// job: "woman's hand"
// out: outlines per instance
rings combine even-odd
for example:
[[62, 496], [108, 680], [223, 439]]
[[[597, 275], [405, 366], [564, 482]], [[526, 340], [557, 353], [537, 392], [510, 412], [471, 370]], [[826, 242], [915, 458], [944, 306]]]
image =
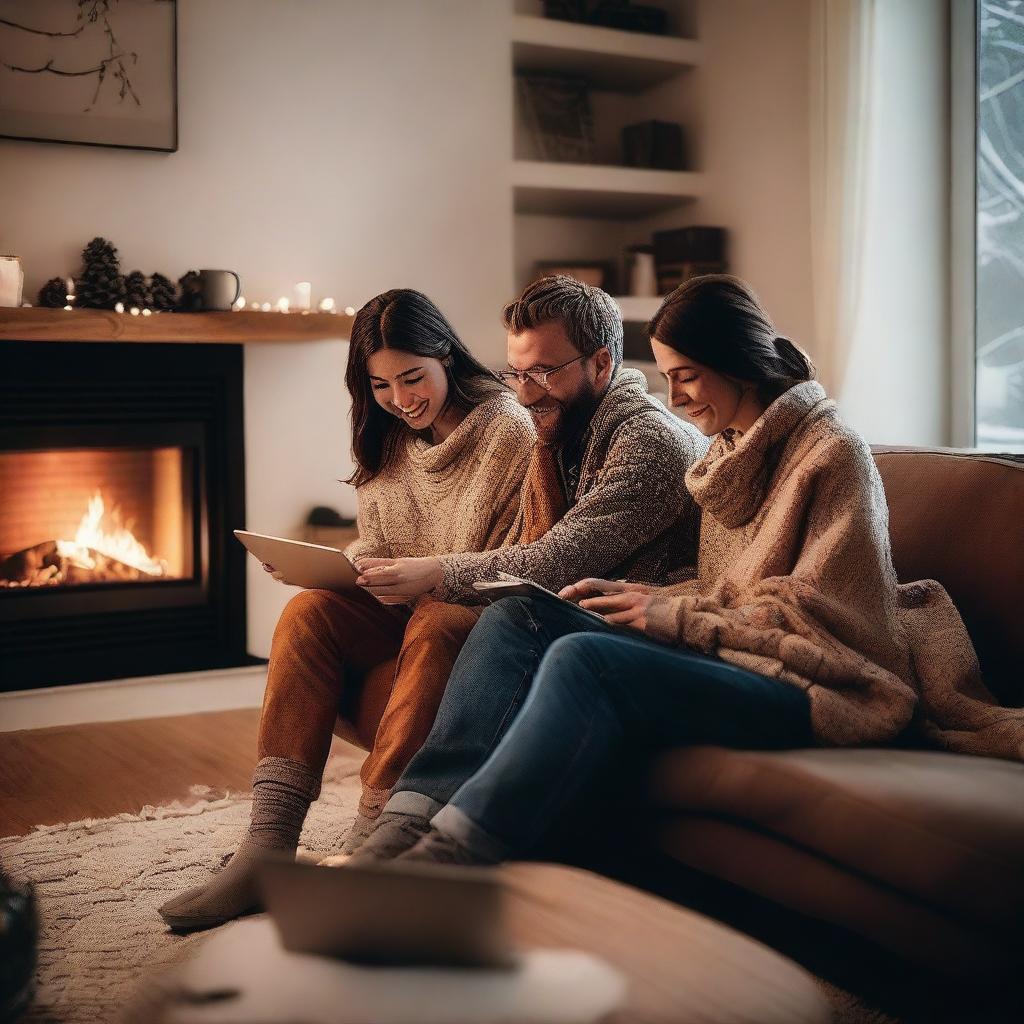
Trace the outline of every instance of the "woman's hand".
[[366, 558], [358, 559], [355, 564], [360, 573], [356, 582], [384, 605], [407, 603], [435, 589], [442, 581], [442, 568], [439, 559], [431, 557], [409, 557], [400, 559]]
[[261, 563], [264, 570], [270, 574], [276, 581], [287, 584], [283, 572], [277, 571], [269, 563]]
[[657, 589], [643, 584], [587, 578], [561, 590], [558, 596], [578, 604], [582, 608], [599, 613], [611, 624], [624, 625], [642, 631], [647, 631], [647, 613]]
[[564, 587], [559, 592], [558, 596], [566, 600], [579, 604], [584, 598], [608, 594], [630, 592], [645, 594], [652, 593], [656, 588], [644, 584], [605, 580], [594, 578], [586, 578], [574, 584]]
[[579, 603], [582, 608], [599, 613], [610, 624], [627, 626], [646, 633], [648, 626], [648, 612], [655, 599], [651, 594], [634, 591], [623, 591], [618, 593], [583, 599]]

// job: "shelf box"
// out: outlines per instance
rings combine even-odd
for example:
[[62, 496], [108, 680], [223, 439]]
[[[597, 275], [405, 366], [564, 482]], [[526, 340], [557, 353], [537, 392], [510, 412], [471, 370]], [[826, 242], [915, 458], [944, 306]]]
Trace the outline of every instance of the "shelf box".
[[512, 34], [513, 66], [517, 72], [542, 72], [577, 75], [586, 78], [593, 87], [625, 92], [641, 91], [676, 76], [699, 63], [701, 46], [695, 41], [676, 37], [651, 35], [561, 21], [528, 15], [513, 16]]
[[547, 214], [615, 219], [635, 218], [670, 209], [691, 201], [701, 194], [704, 179], [700, 173], [640, 169], [621, 167], [536, 161], [514, 161], [512, 172], [515, 212], [520, 213]]

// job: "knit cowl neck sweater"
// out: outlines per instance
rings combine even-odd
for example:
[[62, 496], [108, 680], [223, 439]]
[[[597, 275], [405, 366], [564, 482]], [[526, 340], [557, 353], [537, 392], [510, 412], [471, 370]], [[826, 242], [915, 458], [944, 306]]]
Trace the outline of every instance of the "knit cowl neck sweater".
[[737, 528], [749, 522], [763, 505], [766, 493], [789, 434], [808, 413], [826, 404], [831, 411], [834, 407], [817, 381], [809, 381], [793, 387], [768, 407], [744, 435], [729, 428], [717, 436], [705, 458], [696, 463], [687, 474], [687, 488], [703, 511], [712, 515], [726, 527]]
[[936, 745], [959, 752], [1024, 759], [1024, 710], [1000, 707], [983, 684], [975, 652], [959, 614], [943, 587], [933, 579], [900, 585], [892, 563], [884, 489], [867, 443], [843, 423], [820, 385], [812, 381], [795, 385], [772, 403], [746, 433], [723, 432], [686, 475], [687, 488], [702, 511], [696, 580], [659, 591], [648, 616], [650, 632], [663, 641], [683, 645], [807, 691], [815, 740], [822, 745], [876, 744], [890, 741], [909, 728]]
[[511, 393], [500, 393], [473, 408], [449, 436], [436, 445], [403, 425], [392, 466], [357, 489], [359, 539], [345, 550], [349, 557], [417, 557], [492, 550], [506, 542], [519, 508], [520, 493], [536, 436], [530, 416]]

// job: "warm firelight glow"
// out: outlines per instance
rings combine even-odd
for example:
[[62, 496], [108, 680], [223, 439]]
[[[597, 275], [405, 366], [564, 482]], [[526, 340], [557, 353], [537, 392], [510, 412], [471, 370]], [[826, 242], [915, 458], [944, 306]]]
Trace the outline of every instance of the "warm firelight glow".
[[104, 525], [105, 507], [101, 493], [97, 491], [89, 502], [87, 511], [81, 520], [73, 541], [56, 540], [58, 553], [88, 570], [96, 567], [88, 549], [101, 553], [152, 576], [162, 576], [167, 574], [167, 561], [151, 558], [145, 548], [133, 535], [130, 528], [131, 524], [121, 525], [119, 511], [116, 507], [111, 510], [109, 524]]

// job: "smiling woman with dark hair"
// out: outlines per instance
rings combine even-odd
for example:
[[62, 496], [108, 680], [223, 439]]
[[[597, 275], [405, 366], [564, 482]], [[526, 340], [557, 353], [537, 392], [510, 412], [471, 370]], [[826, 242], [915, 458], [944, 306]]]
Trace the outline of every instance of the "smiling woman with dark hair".
[[[369, 301], [356, 315], [351, 332], [345, 381], [352, 400], [352, 448], [356, 469], [348, 481], [358, 488], [392, 467], [412, 429], [436, 442], [446, 438], [470, 411], [492, 400], [510, 409], [511, 392], [471, 354], [437, 306], [423, 294], [408, 288], [386, 292]], [[400, 366], [406, 367], [394, 375], [397, 386], [393, 388], [385, 370]], [[518, 422], [523, 418], [513, 410]]]
[[[294, 853], [309, 803], [316, 798], [337, 720], [339, 734], [371, 750], [362, 770], [363, 792], [355, 832], [368, 829], [396, 780], [429, 731], [459, 646], [476, 618], [472, 610], [428, 600], [415, 606], [385, 606], [363, 589], [350, 594], [305, 589], [288, 603], [275, 630], [259, 731], [251, 826], [229, 866], [209, 882], [176, 896], [159, 909], [164, 919], [176, 928], [208, 928], [256, 905], [253, 865], [266, 850]], [[346, 552], [359, 566], [366, 557], [430, 556], [491, 550], [509, 541], [519, 528], [520, 493], [536, 436], [530, 418], [509, 389], [472, 356], [436, 305], [417, 291], [402, 288], [375, 297], [357, 313], [352, 329], [345, 382], [352, 397], [352, 431], [359, 538]]]
[[[452, 670], [449, 693], [488, 668], [487, 685], [500, 688], [503, 671], [532, 674], [532, 685], [521, 712], [473, 776], [451, 787], [447, 804], [432, 807], [431, 819], [405, 822], [405, 833], [421, 836], [412, 848], [367, 842], [357, 855], [480, 864], [527, 853], [549, 834], [571, 803], [610, 768], [668, 746], [702, 743], [755, 749], [888, 743], [913, 726], [933, 743], [961, 752], [1024, 759], [1024, 709], [1000, 708], [982, 684], [970, 639], [948, 595], [935, 580], [899, 586], [891, 559], [885, 494], [867, 442], [841, 421], [802, 350], [780, 336], [749, 285], [731, 276], [708, 276], [687, 281], [668, 296], [650, 325], [655, 359], [669, 383], [672, 405], [713, 440], [709, 452], [686, 472], [687, 489], [702, 510], [696, 579], [664, 588], [589, 578], [562, 590], [562, 596], [604, 616], [607, 626], [571, 606], [511, 597], [486, 609]], [[631, 627], [632, 636], [613, 632], [612, 626]], [[517, 663], [508, 652], [527, 651]]]

